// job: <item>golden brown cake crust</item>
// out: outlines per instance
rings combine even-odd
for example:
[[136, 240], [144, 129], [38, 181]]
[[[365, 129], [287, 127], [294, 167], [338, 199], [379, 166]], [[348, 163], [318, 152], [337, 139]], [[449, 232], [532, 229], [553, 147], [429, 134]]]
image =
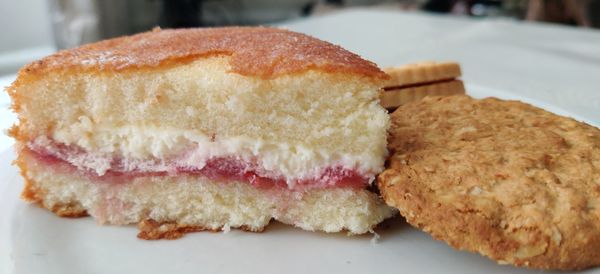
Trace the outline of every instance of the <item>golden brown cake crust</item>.
[[[215, 232], [223, 231], [224, 228], [215, 229], [207, 228], [200, 226], [179, 224], [175, 222], [158, 222], [151, 219], [147, 219], [138, 223], [138, 227], [140, 231], [137, 236], [138, 238], [146, 240], [158, 240], [162, 239], [171, 240], [182, 238], [187, 233], [206, 231]], [[254, 230], [246, 226], [242, 226], [238, 229], [249, 232], [263, 232], [264, 228], [260, 230]]]
[[393, 155], [390, 159], [390, 167], [379, 176], [378, 182], [382, 195], [388, 204], [398, 208], [408, 222], [456, 248], [480, 253], [502, 263], [545, 269], [578, 269], [600, 265], [600, 130], [589, 125], [556, 115], [524, 103], [490, 98], [479, 101], [466, 96], [431, 97], [401, 106], [392, 115], [390, 145]]
[[232, 71], [243, 75], [267, 78], [314, 69], [330, 72], [350, 73], [387, 80], [387, 75], [374, 64], [340, 47], [303, 34], [275, 28], [259, 27], [224, 27], [217, 28], [175, 29], [155, 30], [135, 35], [106, 40], [72, 49], [61, 51], [24, 67], [19, 76], [26, 74], [40, 74], [52, 71], [69, 70], [100, 72], [109, 72], [139, 69], [163, 68], [173, 65], [184, 64], [198, 59], [221, 55], [231, 56], [230, 62]]

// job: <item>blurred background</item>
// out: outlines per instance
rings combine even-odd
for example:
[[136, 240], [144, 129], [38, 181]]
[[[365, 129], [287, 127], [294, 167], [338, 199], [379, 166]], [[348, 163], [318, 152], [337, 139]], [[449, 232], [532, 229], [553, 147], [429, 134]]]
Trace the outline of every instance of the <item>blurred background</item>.
[[352, 7], [432, 13], [453, 16], [479, 18], [502, 17], [517, 20], [540, 21], [577, 27], [596, 28], [600, 27], [600, 0], [416, 0], [44, 0], [0, 0], [0, 31], [3, 35], [0, 44], [0, 74], [11, 73], [27, 62], [46, 55], [58, 49], [70, 48], [85, 43], [122, 35], [145, 31], [157, 26], [169, 28], [204, 26], [275, 24], [280, 22], [325, 14]]

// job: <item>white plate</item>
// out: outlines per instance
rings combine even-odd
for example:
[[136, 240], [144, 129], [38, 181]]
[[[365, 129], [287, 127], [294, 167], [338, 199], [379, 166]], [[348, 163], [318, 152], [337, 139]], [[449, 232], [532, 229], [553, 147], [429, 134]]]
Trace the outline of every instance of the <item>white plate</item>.
[[[189, 234], [178, 240], [144, 241], [136, 238], [137, 228], [133, 226], [99, 226], [90, 218], [69, 219], [58, 217], [45, 210], [18, 200], [22, 182], [17, 169], [9, 163], [14, 157], [10, 150], [0, 155], [0, 252], [0, 273], [62, 273], [213, 273], [376, 273], [380, 274], [387, 273], [531, 273], [535, 271], [509, 266], [501, 266], [479, 255], [454, 250], [442, 242], [433, 240], [430, 236], [409, 226], [399, 217], [377, 230], [380, 238], [375, 240], [373, 235], [349, 237], [343, 234], [310, 233], [274, 222], [264, 233], [251, 233], [234, 230], [228, 233], [201, 232]], [[567, 110], [545, 105], [498, 90], [479, 86], [468, 85], [469, 93], [476, 97], [494, 96], [507, 99], [521, 99], [545, 108], [553, 112], [571, 116]], [[600, 269], [590, 269], [587, 273], [600, 273]]]

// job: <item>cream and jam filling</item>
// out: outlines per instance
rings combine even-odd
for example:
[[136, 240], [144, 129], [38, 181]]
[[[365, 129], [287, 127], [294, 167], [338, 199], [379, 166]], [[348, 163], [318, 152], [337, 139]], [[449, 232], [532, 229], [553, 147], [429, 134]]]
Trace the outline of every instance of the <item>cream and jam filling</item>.
[[347, 166], [340, 161], [314, 167], [306, 172], [297, 173], [292, 176], [287, 176], [282, 171], [275, 168], [268, 168], [261, 164], [265, 162], [259, 155], [212, 155], [203, 152], [203, 148], [199, 144], [177, 154], [162, 158], [151, 157], [144, 159], [139, 159], [120, 156], [116, 157], [109, 154], [88, 152], [84, 149], [75, 145], [66, 145], [52, 140], [46, 137], [41, 137], [28, 144], [27, 149], [40, 161], [49, 165], [70, 165], [74, 172], [81, 172], [99, 182], [125, 182], [133, 178], [143, 176], [176, 176], [182, 174], [191, 174], [219, 180], [235, 180], [247, 182], [257, 187], [282, 187], [293, 189], [340, 187], [348, 187], [363, 188], [370, 184], [375, 175], [374, 171], [366, 172], [362, 171], [356, 166]]

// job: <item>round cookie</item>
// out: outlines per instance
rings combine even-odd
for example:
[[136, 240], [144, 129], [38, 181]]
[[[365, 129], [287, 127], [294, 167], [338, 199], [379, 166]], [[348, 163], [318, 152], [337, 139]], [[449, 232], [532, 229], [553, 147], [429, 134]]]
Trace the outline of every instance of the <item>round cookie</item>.
[[389, 141], [391, 156], [388, 169], [378, 176], [378, 186], [387, 204], [398, 208], [409, 223], [458, 249], [476, 252], [502, 263], [545, 269], [579, 269], [600, 265], [600, 130], [584, 123], [556, 115], [524, 103], [490, 98], [479, 100], [466, 96], [428, 97], [421, 101], [403, 105], [393, 113]]

